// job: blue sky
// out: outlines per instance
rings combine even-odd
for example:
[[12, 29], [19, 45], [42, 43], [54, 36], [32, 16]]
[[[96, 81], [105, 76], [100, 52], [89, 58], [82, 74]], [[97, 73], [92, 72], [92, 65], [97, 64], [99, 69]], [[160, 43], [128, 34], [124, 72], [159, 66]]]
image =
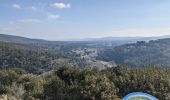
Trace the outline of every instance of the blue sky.
[[1, 12], [0, 21], [0, 34], [6, 34], [22, 36], [33, 38], [38, 38], [52, 40], [80, 39], [83, 38], [95, 38], [113, 36], [113, 37], [126, 36], [153, 36], [170, 35], [170, 0], [0, 0], [0, 14]]

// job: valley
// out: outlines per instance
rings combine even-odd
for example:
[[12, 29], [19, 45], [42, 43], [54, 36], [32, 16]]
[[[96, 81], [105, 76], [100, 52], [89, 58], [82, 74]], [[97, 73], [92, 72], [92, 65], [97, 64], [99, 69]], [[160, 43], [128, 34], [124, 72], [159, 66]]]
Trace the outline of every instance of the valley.
[[169, 100], [169, 93], [170, 88], [169, 84], [170, 76], [169, 66], [170, 50], [169, 46], [170, 40], [169, 38], [160, 39], [156, 40], [142, 41], [132, 42], [134, 43], [125, 42], [125, 40], [123, 44], [113, 44], [117, 42], [109, 41], [51, 41], [32, 39], [14, 36], [9, 36], [1, 35], [0, 46], [0, 97], [4, 97], [10, 100], [80, 100], [121, 100], [124, 96], [133, 91], [142, 91], [146, 92], [155, 96], [161, 100]]

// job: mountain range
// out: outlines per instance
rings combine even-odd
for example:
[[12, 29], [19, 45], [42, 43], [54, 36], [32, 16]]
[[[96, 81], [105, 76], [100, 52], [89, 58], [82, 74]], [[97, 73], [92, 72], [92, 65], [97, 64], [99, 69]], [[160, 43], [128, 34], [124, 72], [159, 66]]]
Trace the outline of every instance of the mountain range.
[[[66, 41], [71, 42], [93, 42], [95, 41], [100, 42], [104, 42], [119, 41], [131, 42], [142, 41], [146, 41], [160, 39], [166, 38], [170, 38], [170, 35], [165, 35], [163, 36], [146, 37], [109, 37], [97, 38], [93, 38], [77, 39], [71, 39]], [[0, 41], [6, 42], [21, 43], [27, 44], [36, 43], [47, 43], [51, 42], [49, 43], [60, 42], [58, 41], [54, 41], [39, 39], [32, 39], [24, 37], [11, 35], [4, 34], [0, 34]], [[65, 41], [64, 39], [63, 41]]]

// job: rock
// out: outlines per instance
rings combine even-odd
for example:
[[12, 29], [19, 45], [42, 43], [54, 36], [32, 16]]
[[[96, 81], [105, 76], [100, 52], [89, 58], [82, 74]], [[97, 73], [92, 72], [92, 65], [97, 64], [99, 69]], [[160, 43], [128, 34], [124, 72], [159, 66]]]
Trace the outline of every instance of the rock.
[[0, 100], [7, 100], [7, 95], [3, 94], [1, 95], [0, 96]]

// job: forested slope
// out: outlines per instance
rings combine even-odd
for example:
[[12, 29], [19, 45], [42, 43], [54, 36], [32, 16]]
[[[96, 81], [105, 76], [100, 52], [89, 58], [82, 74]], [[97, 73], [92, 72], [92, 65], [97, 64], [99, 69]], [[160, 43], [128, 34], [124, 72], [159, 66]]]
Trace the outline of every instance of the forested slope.
[[108, 61], [115, 61], [117, 65], [118, 64], [125, 64], [131, 66], [137, 67], [138, 66], [144, 66], [153, 65], [158, 66], [169, 67], [170, 65], [170, 39], [159, 39], [161, 40], [148, 41], [150, 42], [139, 41], [136, 43], [128, 44], [111, 48], [103, 50], [101, 50], [98, 54], [100, 55], [97, 58], [101, 60]]
[[52, 62], [55, 58], [59, 57], [58, 56], [45, 51], [46, 50], [41, 50], [36, 47], [35, 48], [32, 46], [27, 45], [19, 44], [10, 43], [0, 42], [0, 68], [22, 68], [30, 72], [34, 73], [38, 73], [42, 71], [43, 70], [47, 70], [47, 69], [52, 67]]
[[67, 66], [64, 66], [58, 69], [38, 75], [35, 75], [27, 73], [23, 70], [19, 69], [12, 69], [0, 70], [0, 94], [7, 95], [9, 100], [122, 100], [124, 96], [132, 92], [145, 92], [150, 94], [156, 97], [160, 100], [170, 100], [170, 70], [153, 67], [137, 68], [132, 69], [125, 67], [121, 66], [100, 71], [94, 70], [84, 70], [71, 67]]
[[[70, 45], [66, 43], [67, 44], [59, 44], [61, 45], [53, 44], [49, 45], [43, 44], [24, 44], [16, 43], [4, 42], [0, 42], [0, 67], [1, 69], [8, 68], [22, 68], [29, 72], [34, 73], [40, 73], [58, 68], [65, 64], [68, 64], [77, 68], [91, 68], [96, 67], [100, 68], [102, 66], [96, 66], [97, 64], [97, 62], [96, 62], [91, 61], [90, 63], [88, 62], [90, 58], [88, 60], [82, 57], [81, 56], [79, 53], [77, 54], [76, 52], [84, 52], [85, 55], [87, 55], [92, 51], [88, 51], [85, 49], [80, 49], [78, 48], [83, 48], [82, 46], [84, 45], [80, 44], [76, 44]], [[72, 51], [74, 50], [78, 50], [76, 51]]]

